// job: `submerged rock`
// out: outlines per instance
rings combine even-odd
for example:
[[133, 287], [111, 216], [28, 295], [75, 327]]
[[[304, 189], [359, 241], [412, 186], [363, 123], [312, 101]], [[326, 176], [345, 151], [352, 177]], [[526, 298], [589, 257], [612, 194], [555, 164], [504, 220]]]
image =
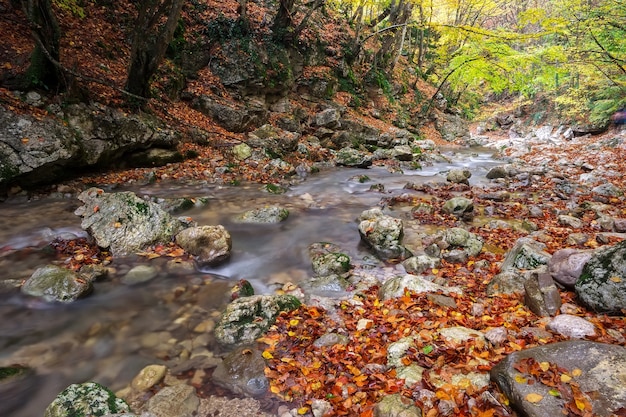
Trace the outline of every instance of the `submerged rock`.
[[199, 267], [213, 266], [221, 263], [229, 259], [231, 255], [232, 243], [232, 239], [230, 233], [221, 225], [215, 226], [203, 226], [187, 228], [176, 235], [175, 239], [177, 244], [181, 246], [184, 250], [194, 256], [194, 258]]
[[22, 292], [29, 295], [43, 298], [47, 301], [56, 301], [66, 303], [73, 302], [79, 298], [89, 294], [93, 288], [91, 282], [81, 278], [78, 274], [68, 269], [53, 265], [49, 265], [44, 267], [37, 269], [32, 275], [21, 287]]
[[619, 313], [626, 310], [626, 241], [622, 241], [613, 246], [597, 250], [585, 265], [581, 275], [575, 284], [575, 289], [578, 296], [586, 305], [595, 311], [611, 313]]
[[0, 415], [5, 416], [9, 416], [11, 412], [20, 407], [30, 399], [38, 388], [38, 382], [34, 371], [30, 368], [17, 365], [0, 367], [0, 398], [3, 398], [0, 402]]
[[[515, 408], [524, 416], [531, 417], [559, 416], [566, 414], [565, 403], [567, 397], [572, 396], [568, 383], [562, 383], [558, 388], [569, 391], [568, 396], [551, 394], [555, 387], [545, 385], [533, 375], [517, 370], [516, 366], [531, 358], [537, 363], [555, 364], [564, 371], [587, 397], [593, 407], [586, 411], [598, 417], [608, 417], [617, 413], [626, 403], [626, 348], [616, 345], [611, 345], [587, 341], [567, 341], [546, 345], [511, 353], [491, 370], [491, 379], [498, 384]], [[540, 402], [532, 403], [527, 400], [527, 394], [540, 394]]]
[[114, 393], [107, 388], [95, 382], [89, 382], [81, 384], [72, 384], [59, 394], [47, 408], [43, 417], [82, 417], [101, 416], [109, 414], [122, 413], [127, 413], [131, 410], [124, 400], [116, 397]]
[[249, 348], [239, 348], [228, 354], [216, 368], [212, 375], [212, 379], [219, 385], [237, 394], [254, 397], [260, 396], [266, 393], [269, 388], [269, 382], [264, 373], [265, 365], [265, 361], [260, 352], [257, 350]]
[[97, 188], [91, 188], [79, 194], [78, 199], [85, 204], [78, 208], [74, 213], [82, 217], [81, 227], [89, 232], [94, 238], [99, 247], [108, 248], [114, 256], [127, 255], [139, 251], [153, 244], [170, 242], [175, 234], [186, 226], [179, 220], [174, 218], [155, 203], [141, 199], [132, 192], [106, 193], [102, 190]]
[[289, 211], [284, 208], [276, 206], [270, 206], [251, 210], [250, 210], [236, 217], [235, 221], [242, 223], [278, 223], [287, 219], [289, 215]]

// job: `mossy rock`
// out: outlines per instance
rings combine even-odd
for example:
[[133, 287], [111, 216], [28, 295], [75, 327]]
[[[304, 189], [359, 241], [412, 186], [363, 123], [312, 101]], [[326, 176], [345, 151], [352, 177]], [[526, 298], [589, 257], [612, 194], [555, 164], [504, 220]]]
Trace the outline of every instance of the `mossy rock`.
[[114, 393], [107, 388], [95, 382], [89, 382], [81, 384], [72, 384], [62, 391], [47, 408], [43, 417], [88, 417], [131, 412], [128, 404], [123, 400], [116, 397]]

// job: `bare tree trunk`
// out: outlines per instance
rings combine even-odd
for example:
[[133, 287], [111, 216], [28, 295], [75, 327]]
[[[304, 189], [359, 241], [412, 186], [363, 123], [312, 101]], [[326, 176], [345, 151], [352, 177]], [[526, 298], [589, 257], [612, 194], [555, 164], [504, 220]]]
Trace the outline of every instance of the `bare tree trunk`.
[[[126, 89], [129, 93], [146, 98], [150, 97], [150, 90], [151, 78], [156, 72], [165, 55], [166, 50], [173, 37], [181, 12], [184, 0], [141, 0], [139, 12], [135, 27], [131, 52], [131, 58], [126, 85]], [[163, 24], [162, 17], [167, 17]]]
[[35, 47], [30, 59], [30, 64], [24, 78], [19, 83], [23, 88], [27, 88], [35, 86], [39, 87], [43, 87], [50, 90], [64, 88], [65, 84], [60, 70], [55, 63], [60, 61], [60, 45], [61, 31], [57, 20], [52, 9], [50, 0], [22, 0], [20, 4], [29, 22], [32, 36], [35, 42]]

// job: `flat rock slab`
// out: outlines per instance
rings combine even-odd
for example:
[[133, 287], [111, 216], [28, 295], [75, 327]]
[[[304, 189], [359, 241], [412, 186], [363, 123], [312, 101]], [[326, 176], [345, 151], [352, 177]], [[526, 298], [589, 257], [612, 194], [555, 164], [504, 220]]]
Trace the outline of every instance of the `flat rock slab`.
[[[491, 370], [491, 379], [498, 384], [510, 401], [522, 416], [531, 417], [561, 416], [566, 402], [562, 396], [556, 396], [549, 394], [554, 388], [546, 385], [529, 375], [520, 372], [514, 367], [528, 358], [532, 358], [538, 363], [548, 362], [564, 369], [568, 376], [572, 376], [572, 381], [560, 384], [559, 391], [569, 389], [569, 384], [577, 384], [582, 392], [586, 394], [591, 403], [593, 416], [608, 417], [626, 407], [626, 348], [621, 346], [579, 340], [572, 341], [560, 342], [516, 352], [509, 355]], [[528, 394], [538, 394], [543, 398], [535, 402], [528, 401]], [[583, 372], [571, 372], [576, 369]]]

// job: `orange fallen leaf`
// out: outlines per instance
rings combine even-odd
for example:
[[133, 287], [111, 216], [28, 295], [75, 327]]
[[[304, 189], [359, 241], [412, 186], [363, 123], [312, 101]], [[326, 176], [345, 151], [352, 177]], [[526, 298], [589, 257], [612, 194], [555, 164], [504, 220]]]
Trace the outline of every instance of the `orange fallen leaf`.
[[536, 393], [530, 393], [525, 396], [526, 401], [527, 401], [534, 404], [540, 402], [543, 398], [544, 397], [540, 394]]

